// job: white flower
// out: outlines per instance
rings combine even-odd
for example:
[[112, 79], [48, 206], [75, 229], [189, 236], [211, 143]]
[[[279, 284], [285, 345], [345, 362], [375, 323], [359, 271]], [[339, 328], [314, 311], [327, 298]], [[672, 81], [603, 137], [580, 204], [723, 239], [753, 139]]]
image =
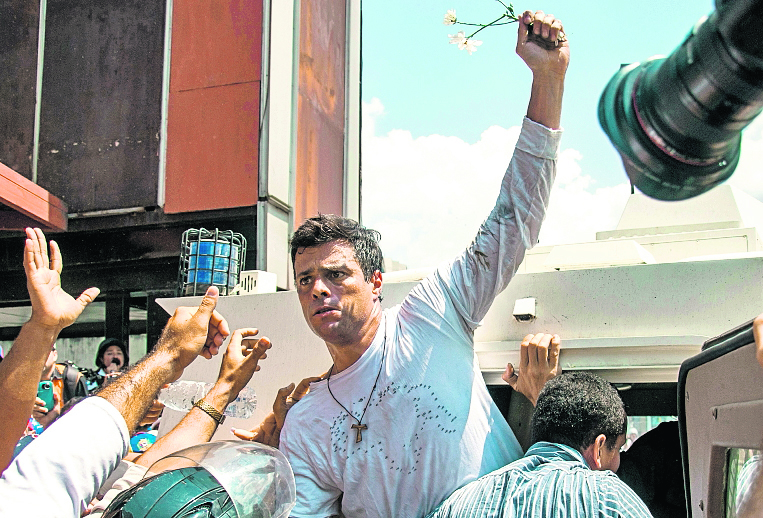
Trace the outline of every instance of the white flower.
[[458, 44], [460, 49], [465, 48], [461, 45], [466, 45], [467, 38], [466, 37], [464, 31], [460, 31], [454, 35], [447, 35], [450, 39], [450, 44]]
[[448, 35], [450, 39], [450, 44], [457, 44], [460, 51], [461, 50], [466, 49], [470, 55], [477, 50], [476, 46], [480, 46], [483, 42], [479, 40], [470, 39], [466, 37], [464, 31], [460, 31], [454, 35]]
[[451, 9], [447, 11], [447, 12], [444, 16], [443, 24], [446, 25], [453, 25], [457, 21], [455, 9]]
[[465, 48], [470, 55], [477, 50], [477, 46], [481, 45], [483, 42], [479, 40], [467, 39], [464, 42], [459, 44], [459, 49], [461, 50]]

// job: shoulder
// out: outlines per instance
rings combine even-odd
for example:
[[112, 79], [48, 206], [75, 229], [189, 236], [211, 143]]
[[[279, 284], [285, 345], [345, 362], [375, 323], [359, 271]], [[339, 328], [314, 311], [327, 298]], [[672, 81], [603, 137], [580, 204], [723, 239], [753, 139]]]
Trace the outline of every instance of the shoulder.
[[326, 406], [330, 401], [328, 393], [325, 389], [325, 381], [320, 381], [321, 386], [316, 387], [315, 384], [311, 384], [311, 389], [305, 396], [291, 407], [285, 417], [282, 435], [284, 434], [293, 440], [299, 437], [309, 438], [318, 434], [318, 429], [327, 418], [327, 410]]
[[452, 297], [458, 297], [459, 290], [455, 288], [455, 281], [453, 277], [453, 265], [460, 257], [449, 263], [440, 265], [437, 269], [428, 275], [412, 288], [403, 300], [402, 304], [393, 308], [392, 316], [398, 317], [403, 325], [418, 320], [428, 321], [441, 318], [453, 304]]

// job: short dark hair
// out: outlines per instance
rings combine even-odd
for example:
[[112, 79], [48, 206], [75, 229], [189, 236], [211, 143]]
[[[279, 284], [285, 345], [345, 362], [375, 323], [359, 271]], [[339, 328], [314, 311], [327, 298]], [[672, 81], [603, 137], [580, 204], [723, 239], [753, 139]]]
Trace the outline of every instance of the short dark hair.
[[627, 416], [624, 405], [616, 389], [608, 382], [593, 374], [585, 372], [569, 372], [564, 373], [549, 381], [540, 392], [532, 419], [531, 430], [532, 442], [544, 441], [564, 444], [581, 451], [593, 444], [597, 436], [601, 434], [607, 436], [606, 445], [610, 450], [615, 447], [618, 437], [626, 432]]
[[356, 221], [351, 219], [331, 214], [321, 214], [307, 220], [293, 233], [290, 242], [290, 247], [292, 266], [294, 266], [297, 253], [301, 253], [305, 248], [316, 247], [334, 241], [342, 241], [347, 243], [353, 248], [355, 257], [363, 273], [365, 281], [370, 281], [375, 271], [383, 272], [383, 257], [379, 242], [381, 236], [379, 232], [365, 227]]

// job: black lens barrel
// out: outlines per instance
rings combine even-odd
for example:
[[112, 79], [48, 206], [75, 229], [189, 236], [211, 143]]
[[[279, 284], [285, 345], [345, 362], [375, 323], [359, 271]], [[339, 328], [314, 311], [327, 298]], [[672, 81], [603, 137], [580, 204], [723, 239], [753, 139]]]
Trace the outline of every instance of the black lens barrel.
[[[763, 10], [763, 0], [742, 0], [733, 4], [726, 3], [709, 17], [698, 22], [685, 41], [668, 58], [656, 58], [621, 68], [610, 81], [602, 94], [599, 104], [599, 119], [602, 127], [620, 153], [631, 182], [647, 195], [664, 200], [685, 199], [703, 193], [729, 177], [738, 164], [742, 131], [763, 109], [763, 60], [757, 54], [762, 54], [760, 42], [752, 55], [744, 48], [728, 46], [731, 41], [747, 45], [751, 42], [735, 33], [733, 39], [724, 35], [722, 31], [735, 27], [753, 27], [748, 18]], [[763, 19], [762, 15], [756, 19], [759, 24]]]

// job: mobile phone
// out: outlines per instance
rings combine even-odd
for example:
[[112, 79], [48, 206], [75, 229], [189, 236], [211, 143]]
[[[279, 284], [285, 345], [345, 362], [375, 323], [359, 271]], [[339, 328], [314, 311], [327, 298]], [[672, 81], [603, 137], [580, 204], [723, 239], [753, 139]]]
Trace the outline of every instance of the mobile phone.
[[48, 411], [52, 410], [54, 408], [55, 404], [53, 393], [53, 385], [51, 381], [47, 380], [45, 381], [39, 381], [38, 388], [37, 397], [44, 401], [46, 407]]

